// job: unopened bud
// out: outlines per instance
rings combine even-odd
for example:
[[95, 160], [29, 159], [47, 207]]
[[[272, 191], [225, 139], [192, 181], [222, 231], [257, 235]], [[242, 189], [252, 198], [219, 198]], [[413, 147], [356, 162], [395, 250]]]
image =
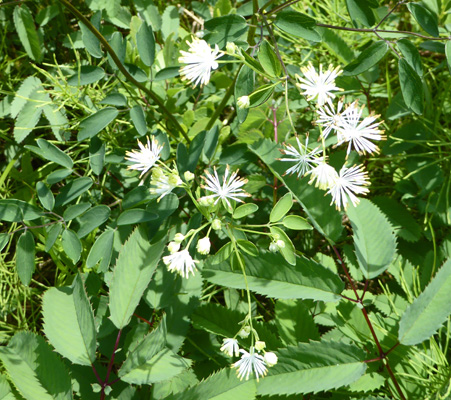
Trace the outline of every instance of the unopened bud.
[[244, 339], [248, 337], [250, 334], [251, 330], [249, 326], [245, 326], [238, 332], [238, 336], [239, 336]]
[[200, 254], [205, 255], [209, 254], [211, 245], [210, 240], [208, 237], [203, 237], [205, 238], [200, 239], [197, 244], [197, 250]]
[[215, 219], [214, 221], [213, 219], [212, 226], [211, 224], [213, 230], [220, 230], [222, 228], [222, 224], [221, 220], [217, 219]]
[[255, 347], [257, 351], [261, 351], [266, 347], [266, 343], [263, 341], [258, 341], [255, 343]]
[[173, 241], [168, 244], [168, 249], [171, 254], [176, 253], [180, 248], [180, 243], [178, 242]]
[[264, 359], [269, 368], [270, 367], [274, 366], [278, 362], [278, 358], [276, 354], [272, 352], [266, 352], [264, 355]]
[[190, 171], [186, 171], [184, 174], [185, 181], [188, 182], [194, 179], [195, 175], [191, 172]]
[[237, 47], [235, 43], [231, 42], [227, 42], [226, 49], [227, 53], [230, 55], [234, 55], [236, 53], [237, 49]]
[[250, 100], [249, 96], [242, 96], [237, 99], [237, 104], [240, 109], [245, 109], [249, 108], [250, 104]]
[[185, 236], [181, 233], [177, 233], [174, 237], [174, 241], [178, 243], [181, 243], [185, 238]]

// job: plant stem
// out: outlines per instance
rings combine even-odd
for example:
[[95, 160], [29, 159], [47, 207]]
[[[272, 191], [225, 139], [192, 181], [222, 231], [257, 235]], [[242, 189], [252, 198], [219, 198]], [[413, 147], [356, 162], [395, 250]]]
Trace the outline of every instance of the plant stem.
[[101, 393], [101, 400], [105, 400], [105, 393], [104, 391], [105, 387], [110, 386], [109, 379], [112, 368], [114, 364], [115, 355], [118, 348], [121, 335], [121, 330], [119, 330], [118, 333], [114, 347], [114, 348], [110, 361], [108, 365], [106, 377], [104, 382], [103, 383]]
[[[168, 110], [158, 95], [139, 82], [129, 73], [105, 38], [103, 36], [84, 15], [79, 12], [73, 5], [66, 0], [58, 0], [68, 9], [94, 34], [104, 47], [126, 79], [131, 82], [149, 96], [159, 108], [162, 113], [173, 123], [176, 128], [189, 144], [190, 140], [186, 133], [172, 113]], [[168, 134], [172, 136], [171, 132], [168, 128]]]

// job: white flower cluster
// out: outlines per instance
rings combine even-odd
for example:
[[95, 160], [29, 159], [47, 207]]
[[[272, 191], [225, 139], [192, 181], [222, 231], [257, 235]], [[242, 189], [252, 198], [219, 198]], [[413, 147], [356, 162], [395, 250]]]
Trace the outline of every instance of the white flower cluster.
[[[244, 377], [247, 381], [250, 375], [254, 374], [258, 382], [259, 378], [267, 374], [267, 367], [271, 367], [277, 364], [278, 359], [276, 354], [272, 352], [268, 352], [264, 351], [265, 346], [265, 342], [261, 341], [257, 341], [253, 347], [252, 345], [248, 353], [245, 349], [240, 349], [237, 339], [233, 338], [223, 338], [223, 344], [220, 350], [231, 357], [238, 357], [240, 353], [242, 354], [240, 360], [232, 364], [232, 368], [237, 368], [237, 375], [241, 381]], [[263, 352], [263, 355], [258, 353]]]
[[[343, 72], [338, 68], [329, 67], [324, 73], [321, 65], [318, 73], [310, 63], [308, 67], [302, 68], [303, 78], [297, 76], [298, 82], [297, 86], [309, 101], [313, 100], [317, 102], [317, 111], [318, 117], [315, 123], [321, 127], [321, 137], [324, 141], [332, 131], [337, 134], [337, 146], [347, 143], [347, 157], [352, 149], [361, 154], [378, 152], [378, 146], [372, 141], [379, 141], [384, 139], [383, 131], [378, 128], [381, 122], [377, 122], [378, 115], [370, 115], [362, 119], [363, 108], [358, 106], [357, 102], [344, 105], [343, 100], [339, 100], [336, 108], [332, 102], [336, 95], [332, 92], [342, 90], [335, 85], [335, 78]], [[343, 166], [338, 173], [333, 167], [328, 164], [324, 148], [308, 149], [308, 135], [304, 145], [296, 136], [297, 148], [289, 143], [282, 151], [287, 157], [280, 160], [296, 163], [287, 170], [286, 174], [295, 174], [299, 177], [310, 175], [309, 184], [313, 184], [322, 190], [326, 190], [332, 197], [332, 201], [338, 210], [347, 208], [349, 202], [356, 206], [359, 201], [357, 195], [367, 194], [369, 182], [368, 177], [363, 165]]]

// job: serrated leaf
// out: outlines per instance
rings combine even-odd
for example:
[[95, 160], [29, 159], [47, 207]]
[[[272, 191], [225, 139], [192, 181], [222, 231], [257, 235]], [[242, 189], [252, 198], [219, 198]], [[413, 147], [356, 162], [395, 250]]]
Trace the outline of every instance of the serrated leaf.
[[343, 75], [348, 76], [352, 76], [360, 74], [366, 71], [378, 63], [384, 57], [388, 50], [388, 46], [385, 41], [381, 40], [376, 42], [369, 47], [362, 51], [358, 57], [353, 61], [343, 68]]
[[44, 208], [50, 211], [54, 208], [55, 200], [53, 194], [49, 189], [43, 182], [39, 181], [36, 185], [36, 191], [38, 195], [40, 201]]
[[280, 63], [275, 52], [272, 47], [268, 42], [269, 41], [264, 40], [260, 45], [258, 56], [260, 63], [264, 69], [270, 76], [277, 77], [282, 73], [282, 68]]
[[[327, 301], [339, 301], [341, 297], [339, 295], [345, 286], [340, 278], [330, 270], [304, 257], [296, 257], [296, 265], [293, 266], [284, 261], [283, 257], [279, 254], [265, 253], [261, 251], [259, 257], [254, 257], [242, 255], [245, 263], [247, 279], [250, 290], [266, 296], [282, 299], [291, 299], [300, 298]], [[246, 289], [241, 270], [231, 270], [229, 261], [213, 265], [208, 258], [202, 271], [204, 278], [213, 283], [237, 289]]]
[[153, 64], [155, 57], [155, 41], [152, 29], [153, 28], [144, 21], [143, 21], [136, 35], [136, 37], [138, 52], [142, 61], [145, 65], [149, 67]]
[[80, 228], [77, 232], [77, 236], [81, 239], [108, 220], [111, 211], [109, 207], [105, 205], [99, 205], [92, 208], [80, 217], [79, 216]]
[[358, 261], [361, 269], [366, 279], [371, 279], [376, 277], [386, 270], [395, 256], [396, 248], [396, 241], [392, 227], [386, 218], [378, 208], [367, 199], [361, 199], [357, 207], [349, 207], [346, 212], [352, 224], [354, 235], [353, 233], [354, 244]]
[[82, 177], [74, 180], [65, 185], [60, 191], [60, 193], [56, 196], [55, 203], [55, 207], [60, 207], [65, 205], [69, 203], [81, 195], [88, 190], [92, 186], [93, 182], [91, 178], [87, 177]]
[[277, 241], [278, 240], [282, 240], [284, 243], [286, 245], [279, 250], [282, 255], [288, 263], [292, 265], [296, 265], [296, 257], [295, 248], [291, 240], [284, 231], [280, 228], [275, 226], [271, 226], [270, 231], [273, 237], [278, 237]]
[[[68, 127], [68, 120], [64, 114], [63, 109], [59, 109], [55, 104], [46, 104], [42, 109], [44, 114], [46, 118], [49, 122], [52, 130], [56, 138], [60, 141], [65, 141], [61, 133], [62, 130]], [[50, 101], [50, 96], [49, 99]]]
[[402, 316], [399, 325], [398, 338], [401, 343], [405, 345], [414, 345], [420, 343], [433, 335], [441, 326], [446, 320], [451, 313], [451, 260], [447, 260], [423, 292], [414, 301], [406, 310]]
[[129, 323], [131, 317], [145, 290], [148, 285], [162, 254], [166, 241], [165, 237], [155, 244], [151, 245], [149, 241], [139, 229], [135, 229], [123, 246], [119, 254], [114, 271], [113, 277], [110, 287], [110, 306], [111, 319], [117, 328], [121, 329]]
[[281, 349], [276, 352], [278, 356], [278, 363], [269, 369], [266, 377], [260, 380], [256, 390], [259, 395], [281, 395], [313, 393], [330, 390], [348, 385], [358, 379], [365, 373], [367, 365], [363, 361], [366, 355], [361, 349], [355, 346], [339, 342], [323, 342], [300, 343], [296, 346], [290, 346], [285, 349]]
[[224, 337], [234, 337], [241, 325], [240, 324], [243, 320], [243, 314], [236, 310], [232, 310], [213, 303], [209, 303], [197, 308], [195, 312], [192, 315], [191, 319], [194, 327], [198, 329], [202, 329], [214, 334]]
[[39, 63], [43, 60], [43, 55], [41, 49], [41, 42], [35, 27], [35, 24], [30, 10], [24, 3], [19, 6], [16, 6], [13, 13], [13, 18], [15, 27], [21, 42], [24, 47], [26, 52], [30, 58]]
[[110, 262], [112, 254], [114, 237], [114, 230], [108, 229], [99, 236], [93, 245], [88, 255], [86, 262], [86, 268], [93, 268], [98, 262], [102, 260], [99, 270], [102, 272], [106, 270]]
[[46, 342], [43, 338], [30, 332], [18, 332], [10, 341], [8, 345], [0, 348], [0, 357], [12, 381], [22, 395], [28, 400], [68, 400], [72, 399], [72, 390], [70, 377], [64, 364], [53, 350]]
[[4, 374], [0, 375], [0, 400], [16, 400], [16, 397], [12, 394], [10, 386]]
[[407, 3], [407, 7], [411, 13], [422, 29], [431, 35], [435, 37], [439, 37], [438, 21], [437, 16], [427, 8], [420, 3], [409, 2], [411, 3]]
[[112, 122], [118, 115], [118, 110], [114, 107], [107, 107], [100, 110], [86, 118], [82, 121], [79, 126], [80, 130], [78, 133], [77, 140], [80, 141], [90, 138], [94, 137], [96, 135]]
[[276, 204], [271, 211], [270, 215], [269, 220], [272, 223], [277, 222], [280, 220], [289, 212], [293, 205], [293, 200], [292, 196], [290, 192], [286, 194], [281, 198], [279, 200]]
[[17, 116], [14, 128], [14, 136], [15, 140], [19, 143], [23, 141], [31, 132], [36, 126], [41, 116], [42, 112], [42, 107], [47, 101], [47, 95], [43, 92], [43, 88], [41, 86], [35, 88], [30, 94], [28, 100]]
[[424, 99], [423, 86], [421, 79], [415, 71], [404, 58], [400, 58], [398, 64], [399, 76], [402, 94], [406, 105], [413, 111], [417, 114], [421, 115], [424, 107], [423, 102]]
[[258, 210], [259, 207], [255, 204], [251, 203], [249, 203], [241, 205], [234, 210], [232, 215], [234, 219], [239, 219], [244, 218], [244, 217], [254, 213]]
[[30, 96], [36, 88], [41, 86], [42, 84], [40, 80], [36, 77], [30, 76], [23, 81], [15, 95], [14, 99], [11, 104], [11, 109], [10, 113], [12, 118], [16, 118], [19, 113], [28, 101]]
[[289, 229], [294, 230], [312, 230], [313, 228], [307, 221], [307, 220], [299, 216], [295, 215], [290, 215], [285, 217], [282, 221], [283, 226], [284, 226]]
[[279, 12], [274, 23], [278, 28], [285, 32], [294, 36], [302, 38], [311, 41], [315, 42], [319, 42], [322, 40], [320, 34], [316, 30], [316, 21], [309, 16], [292, 10], [284, 10]]
[[143, 110], [141, 106], [139, 105], [135, 105], [130, 111], [130, 117], [136, 130], [141, 136], [146, 134], [147, 132], [147, 127], [145, 115]]
[[256, 385], [254, 380], [247, 381], [238, 379], [234, 370], [229, 368], [225, 368], [211, 375], [206, 379], [200, 382], [196, 385], [182, 392], [166, 397], [166, 400], [197, 400], [201, 399], [218, 400], [236, 400], [240, 399], [253, 400], [256, 395]]
[[26, 286], [28, 286], [30, 282], [35, 269], [35, 244], [34, 237], [30, 230], [26, 230], [19, 238], [16, 249], [16, 267], [17, 273], [22, 283]]
[[44, 323], [44, 332], [50, 342], [60, 354], [67, 358], [72, 362], [77, 364], [90, 366], [96, 359], [96, 347], [93, 313], [88, 300], [84, 297], [86, 294], [80, 282], [75, 282], [74, 287], [53, 287], [47, 290], [43, 296], [42, 308]]
[[67, 228], [62, 235], [62, 246], [64, 251], [74, 264], [76, 264], [80, 258], [81, 253], [82, 249], [82, 245], [78, 237], [75, 232]]

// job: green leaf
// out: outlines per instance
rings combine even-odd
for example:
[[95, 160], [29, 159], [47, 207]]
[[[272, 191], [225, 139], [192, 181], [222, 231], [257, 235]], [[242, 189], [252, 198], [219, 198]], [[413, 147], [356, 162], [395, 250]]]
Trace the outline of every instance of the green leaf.
[[154, 77], [153, 81], [158, 81], [170, 79], [176, 77], [180, 76], [180, 67], [176, 66], [174, 67], [169, 67], [163, 68], [156, 73]]
[[127, 99], [123, 94], [119, 93], [112, 93], [108, 95], [105, 98], [99, 102], [99, 104], [103, 104], [112, 105], [119, 107], [125, 107], [127, 104]]
[[56, 196], [55, 203], [55, 207], [60, 207], [65, 205], [69, 203], [81, 195], [88, 190], [92, 186], [93, 182], [91, 178], [87, 177], [82, 177], [74, 180], [68, 183], [68, 184], [61, 188], [60, 193]]
[[99, 205], [94, 207], [88, 211], [79, 218], [80, 228], [77, 232], [77, 236], [81, 239], [108, 220], [111, 211], [109, 207], [105, 205]]
[[15, 140], [19, 143], [23, 141], [31, 132], [35, 127], [39, 121], [43, 111], [42, 106], [48, 102], [48, 98], [41, 85], [31, 92], [27, 102], [18, 115], [16, 121], [14, 128], [14, 136]]
[[299, 216], [295, 215], [290, 215], [286, 217], [282, 220], [282, 224], [287, 228], [293, 230], [312, 230], [313, 228], [307, 221], [307, 220]]
[[26, 286], [28, 286], [30, 282], [35, 269], [35, 244], [34, 237], [30, 230], [26, 230], [19, 238], [16, 249], [16, 269], [19, 277], [22, 283]]
[[271, 226], [270, 231], [273, 236], [278, 238], [278, 240], [282, 240], [285, 245], [283, 248], [280, 248], [280, 252], [287, 262], [292, 265], [296, 265], [296, 257], [295, 248], [291, 240], [281, 228], [275, 226]]
[[259, 207], [255, 204], [251, 203], [247, 203], [240, 206], [235, 209], [232, 215], [234, 219], [240, 219], [245, 217], [256, 212], [257, 211]]
[[142, 209], [133, 209], [129, 210], [126, 210], [120, 214], [117, 220], [117, 225], [120, 226], [125, 225], [129, 225], [146, 222], [153, 220], [158, 219], [158, 215], [152, 212]]
[[152, 29], [153, 28], [144, 21], [143, 21], [136, 35], [136, 37], [138, 52], [142, 61], [146, 66], [150, 67], [154, 63], [155, 55], [155, 41]]
[[259, 254], [258, 248], [251, 242], [247, 240], [237, 240], [236, 242], [239, 248], [246, 253], [254, 257], [257, 257]]
[[370, 6], [366, 0], [346, 0], [347, 8], [350, 16], [355, 26], [357, 20], [367, 27], [370, 27], [375, 24], [375, 17], [373, 12]]
[[290, 192], [288, 192], [281, 198], [279, 200], [276, 204], [271, 211], [270, 215], [269, 220], [272, 223], [277, 222], [280, 220], [289, 212], [293, 205], [293, 198]]
[[0, 375], [0, 400], [16, 400], [16, 397], [12, 394], [10, 386], [5, 376], [6, 375]]
[[71, 380], [65, 365], [58, 356], [42, 337], [30, 332], [20, 332], [15, 334], [6, 347], [4, 346], [0, 348], [0, 357], [12, 381], [22, 395], [28, 400], [68, 400], [72, 399], [72, 393]]
[[44, 332], [50, 342], [60, 354], [69, 359], [72, 363], [89, 366], [96, 360], [96, 337], [93, 312], [80, 278], [75, 279], [73, 287], [53, 287], [47, 290], [43, 296], [42, 308], [44, 323]]
[[[44, 213], [37, 207], [24, 201], [16, 199], [0, 199], [0, 219], [9, 218], [15, 218], [13, 219], [4, 219], [11, 222], [17, 222], [21, 220], [28, 221], [34, 220], [40, 218]], [[16, 219], [19, 215], [20, 213], [21, 219]], [[18, 207], [19, 211], [16, 211]]]
[[254, 92], [249, 95], [249, 108], [253, 108], [258, 107], [268, 101], [271, 96], [274, 92], [275, 86], [274, 84], [266, 84], [268, 85], [263, 85], [261, 86]]
[[96, 175], [100, 175], [103, 169], [105, 160], [105, 149], [106, 151], [105, 145], [102, 140], [95, 136], [91, 139], [89, 149], [89, 163], [92, 170]]
[[[50, 104], [46, 104], [42, 109], [44, 114], [46, 118], [49, 122], [52, 130], [56, 138], [60, 141], [64, 141], [65, 139], [62, 134], [62, 131], [68, 127], [68, 120], [64, 113], [64, 109], [59, 109], [56, 104], [52, 103]], [[50, 103], [50, 98], [47, 94], [49, 101]]]
[[11, 109], [10, 113], [12, 118], [16, 118], [19, 113], [25, 105], [29, 100], [29, 98], [36, 88], [43, 87], [41, 82], [37, 77], [30, 76], [23, 81], [15, 95], [14, 99], [11, 104]]
[[39, 63], [43, 61], [43, 55], [41, 49], [42, 43], [36, 30], [34, 21], [30, 10], [24, 3], [19, 6], [16, 6], [13, 13], [14, 24], [20, 40], [25, 49], [26, 52], [30, 58]]
[[402, 54], [405, 58], [405, 59], [418, 75], [419, 77], [423, 77], [423, 69], [421, 59], [421, 57], [417, 48], [410, 40], [406, 39], [402, 39], [397, 41], [397, 45]]
[[346, 210], [353, 229], [353, 236], [357, 259], [361, 269], [366, 279], [371, 279], [376, 277], [386, 270], [395, 256], [396, 248], [396, 240], [393, 232], [393, 228], [390, 224], [387, 219], [377, 207], [367, 199], [360, 199], [360, 203], [355, 207], [350, 207]]
[[80, 240], [75, 233], [75, 232], [67, 228], [62, 235], [62, 246], [64, 251], [74, 264], [76, 264], [80, 258], [82, 247]]
[[[340, 278], [330, 270], [304, 257], [296, 257], [296, 265], [291, 265], [285, 262], [282, 256], [278, 254], [266, 253], [261, 251], [258, 257], [252, 257], [245, 254], [242, 256], [245, 262], [247, 279], [250, 290], [266, 296], [282, 299], [291, 299], [300, 298], [334, 302], [341, 300], [339, 295], [345, 286]], [[246, 289], [241, 270], [231, 270], [229, 261], [214, 264], [207, 260], [201, 274], [210, 282], [223, 286], [239, 289]]]
[[324, 192], [307, 183], [309, 179], [308, 177], [299, 180], [295, 175], [289, 176], [284, 176], [288, 167], [286, 162], [279, 161], [280, 153], [278, 145], [268, 139], [264, 139], [249, 148], [269, 167], [271, 171], [278, 179], [293, 195], [303, 208], [312, 224], [323, 236], [327, 237], [332, 241], [336, 240], [340, 237], [342, 230], [341, 222], [342, 218], [340, 213], [332, 207], [330, 207], [330, 200], [324, 196]]
[[91, 207], [91, 203], [77, 203], [79, 204], [72, 205], [66, 208], [63, 214], [63, 217], [65, 221], [69, 221], [74, 219], [81, 215], [85, 212]]
[[56, 170], [48, 175], [46, 179], [46, 182], [50, 185], [52, 185], [61, 181], [67, 177], [72, 174], [73, 171], [65, 168], [64, 169], [60, 169]]
[[426, 7], [420, 3], [416, 3], [410, 2], [412, 3], [407, 3], [407, 7], [411, 13], [422, 29], [432, 36], [437, 37], [439, 36], [438, 21], [437, 16]]
[[323, 41], [322, 40], [323, 45], [332, 51], [339, 59], [343, 64], [347, 64], [351, 62], [355, 57], [354, 53], [346, 42], [340, 34], [331, 29], [322, 28], [320, 32], [321, 32]]
[[[100, 46], [100, 42], [98, 38], [90, 31], [86, 25], [81, 22], [79, 22], [80, 29], [82, 33], [82, 40], [85, 47], [89, 54], [95, 58], [103, 58], [103, 53]], [[91, 18], [91, 22], [94, 27], [99, 31], [100, 29], [100, 25], [102, 12], [98, 10]]]
[[0, 220], [11, 222], [18, 222], [24, 219], [23, 218], [23, 217], [21, 209], [17, 204], [1, 202], [0, 200]]
[[218, 400], [235, 400], [242, 399], [251, 400], [255, 399], [256, 393], [256, 385], [254, 380], [247, 381], [238, 379], [234, 370], [230, 368], [225, 368], [214, 373], [204, 380], [192, 387], [182, 392], [165, 397], [166, 400], [197, 400], [201, 399]]
[[245, 65], [243, 65], [240, 71], [239, 71], [235, 86], [234, 92], [235, 100], [235, 107], [237, 114], [239, 122], [241, 123], [245, 121], [249, 111], [248, 109], [242, 109], [238, 107], [236, 103], [238, 99], [243, 96], [249, 96], [254, 88], [254, 71], [250, 68]]
[[[37, 139], [37, 144], [41, 150], [38, 154], [44, 158], [69, 169], [73, 168], [73, 162], [71, 158], [65, 153], [56, 146], [44, 139]], [[26, 146], [27, 148], [32, 146]]]
[[99, 267], [99, 271], [105, 271], [109, 264], [111, 259], [113, 247], [114, 235], [114, 230], [109, 229], [104, 232], [97, 238], [90, 251], [87, 258], [86, 263], [86, 268], [92, 268], [100, 261], [102, 261]]
[[61, 223], [57, 223], [55, 224], [50, 226], [47, 232], [47, 235], [45, 243], [45, 251], [48, 253], [53, 246], [62, 230], [62, 225]]
[[[123, 64], [125, 63], [126, 48], [126, 44], [122, 35], [121, 32], [116, 31], [113, 32], [108, 41], [111, 47], [117, 56], [120, 62]], [[112, 58], [108, 52], [107, 54], [107, 58], [110, 65], [113, 70], [119, 70], [115, 62]]]
[[401, 343], [405, 345], [412, 345], [419, 344], [433, 335], [443, 324], [451, 313], [451, 260], [447, 260], [437, 273], [425, 290], [408, 307], [402, 316], [399, 325], [398, 338]]
[[228, 42], [237, 42], [248, 32], [248, 26], [244, 17], [236, 14], [231, 14], [215, 18], [205, 21], [204, 26], [205, 30], [207, 31], [204, 39], [213, 44], [217, 44], [221, 49], [225, 47]]
[[446, 43], [445, 47], [445, 51], [448, 67], [451, 74], [451, 40], [448, 40]]
[[118, 110], [113, 107], [107, 107], [100, 110], [86, 118], [79, 124], [80, 130], [78, 133], [77, 139], [80, 141], [90, 138], [94, 137], [96, 135], [112, 122], [118, 115]]
[[424, 107], [423, 104], [424, 93], [423, 92], [423, 85], [420, 77], [404, 58], [400, 58], [398, 63], [399, 79], [400, 79], [401, 89], [405, 103], [409, 108], [417, 114], [421, 115]]
[[275, 52], [269, 42], [265, 40], [261, 43], [258, 54], [258, 58], [261, 64], [264, 69], [270, 76], [277, 77], [282, 73], [282, 68], [280, 63]]
[[0, 252], [5, 248], [9, 241], [10, 237], [11, 236], [7, 233], [0, 233]]
[[139, 229], [135, 229], [123, 246], [119, 254], [114, 271], [113, 277], [110, 287], [110, 304], [111, 320], [118, 329], [121, 329], [128, 324], [133, 313], [149, 283], [162, 254], [166, 241], [165, 237], [155, 244], [150, 245], [149, 241]]
[[139, 105], [135, 105], [130, 111], [130, 117], [136, 130], [141, 136], [146, 134], [147, 132], [147, 125], [145, 115], [143, 110], [141, 106]]
[[88, 65], [84, 65], [79, 68], [74, 70], [74, 74], [67, 79], [67, 84], [73, 86], [79, 86], [88, 85], [96, 82], [102, 79], [105, 75], [105, 71], [101, 68], [96, 66]]
[[274, 23], [277, 27], [283, 31], [296, 37], [298, 37], [314, 42], [321, 42], [322, 39], [320, 34], [316, 31], [316, 21], [311, 17], [293, 10], [284, 10], [279, 12]]
[[355, 381], [365, 373], [367, 365], [363, 361], [366, 355], [364, 351], [354, 345], [347, 344], [340, 342], [320, 342], [300, 343], [296, 346], [291, 346], [276, 352], [279, 362], [268, 370], [268, 375], [260, 381], [257, 387], [257, 393], [261, 395], [279, 395], [302, 394], [329, 390], [345, 386]]
[[358, 57], [353, 61], [343, 68], [343, 75], [348, 76], [352, 76], [360, 74], [368, 70], [379, 62], [384, 57], [388, 50], [388, 46], [385, 41], [381, 40], [374, 43], [369, 47], [362, 51]]
[[36, 191], [38, 195], [40, 201], [43, 206], [46, 210], [50, 211], [54, 208], [55, 200], [53, 194], [45, 184], [41, 181], [38, 181], [36, 185]]

